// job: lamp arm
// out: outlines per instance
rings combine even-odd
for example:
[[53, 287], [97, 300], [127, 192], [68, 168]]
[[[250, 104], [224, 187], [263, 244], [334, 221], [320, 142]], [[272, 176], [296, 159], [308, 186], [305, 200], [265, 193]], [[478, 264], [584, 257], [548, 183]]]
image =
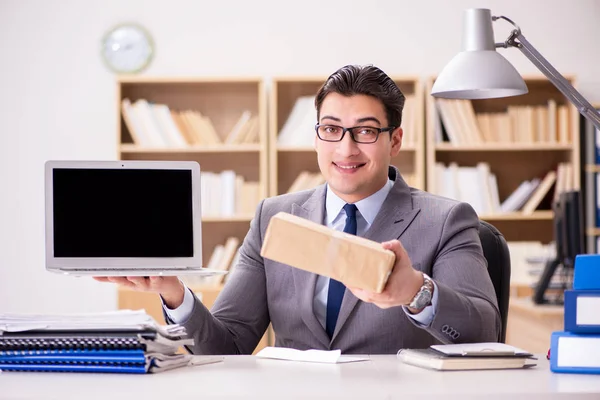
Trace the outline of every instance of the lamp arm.
[[593, 123], [596, 129], [600, 130], [600, 113], [571, 85], [568, 80], [557, 71], [531, 44], [521, 33], [519, 29], [513, 31], [512, 35], [505, 43], [497, 44], [497, 46], [507, 47], [510, 46], [517, 47], [569, 100], [573, 104], [583, 116]]

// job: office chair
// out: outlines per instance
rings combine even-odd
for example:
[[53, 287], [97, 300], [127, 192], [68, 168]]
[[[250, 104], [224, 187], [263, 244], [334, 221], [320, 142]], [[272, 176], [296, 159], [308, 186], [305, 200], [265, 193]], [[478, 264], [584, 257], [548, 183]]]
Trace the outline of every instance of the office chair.
[[488, 264], [488, 271], [495, 290], [501, 319], [501, 325], [500, 342], [505, 343], [508, 310], [510, 291], [510, 284], [511, 266], [509, 249], [504, 236], [492, 225], [484, 221], [480, 221], [479, 229], [479, 233], [484, 255]]

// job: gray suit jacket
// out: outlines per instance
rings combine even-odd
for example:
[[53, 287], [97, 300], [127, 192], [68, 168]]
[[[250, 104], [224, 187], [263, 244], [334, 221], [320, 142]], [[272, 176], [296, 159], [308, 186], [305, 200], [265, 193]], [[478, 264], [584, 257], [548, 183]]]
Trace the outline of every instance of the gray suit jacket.
[[239, 263], [210, 312], [196, 297], [192, 314], [183, 324], [196, 341], [192, 351], [197, 354], [251, 354], [271, 322], [278, 346], [300, 349], [340, 349], [344, 354], [392, 354], [403, 348], [424, 348], [437, 343], [498, 341], [501, 323], [494, 289], [489, 277], [478, 234], [478, 217], [470, 205], [433, 195], [407, 186], [395, 168], [390, 168], [390, 178], [395, 182], [378, 215], [364, 237], [379, 242], [399, 238], [416, 268], [431, 276], [438, 288], [438, 302], [436, 314], [429, 327], [423, 327], [406, 315], [402, 307], [385, 309], [360, 301], [346, 289], [334, 334], [331, 341], [313, 313], [313, 299], [317, 275], [263, 258], [260, 251], [267, 226], [271, 217], [281, 210], [323, 224], [324, 218], [326, 185], [314, 189], [265, 199], [259, 205], [249, 231], [241, 247]]

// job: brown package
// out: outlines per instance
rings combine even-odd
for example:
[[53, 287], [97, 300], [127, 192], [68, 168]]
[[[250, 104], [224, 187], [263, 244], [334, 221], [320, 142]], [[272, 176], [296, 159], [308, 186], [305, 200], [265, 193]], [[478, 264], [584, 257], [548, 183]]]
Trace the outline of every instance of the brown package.
[[266, 232], [260, 256], [307, 271], [335, 279], [350, 287], [354, 287], [378, 293], [382, 293], [395, 261], [395, 255], [392, 251], [384, 249], [380, 243], [329, 228], [306, 219], [283, 212], [280, 212], [271, 218]]

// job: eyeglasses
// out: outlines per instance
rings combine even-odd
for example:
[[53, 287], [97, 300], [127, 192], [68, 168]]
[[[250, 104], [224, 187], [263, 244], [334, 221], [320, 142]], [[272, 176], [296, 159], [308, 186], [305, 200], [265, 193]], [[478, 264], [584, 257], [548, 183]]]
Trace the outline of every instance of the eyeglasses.
[[353, 141], [357, 143], [373, 143], [377, 141], [379, 136], [382, 132], [388, 132], [392, 131], [396, 128], [392, 126], [384, 128], [379, 128], [367, 126], [359, 126], [347, 128], [335, 125], [317, 124], [315, 126], [316, 133], [320, 140], [331, 142], [338, 142], [342, 140], [346, 132], [349, 132]]

